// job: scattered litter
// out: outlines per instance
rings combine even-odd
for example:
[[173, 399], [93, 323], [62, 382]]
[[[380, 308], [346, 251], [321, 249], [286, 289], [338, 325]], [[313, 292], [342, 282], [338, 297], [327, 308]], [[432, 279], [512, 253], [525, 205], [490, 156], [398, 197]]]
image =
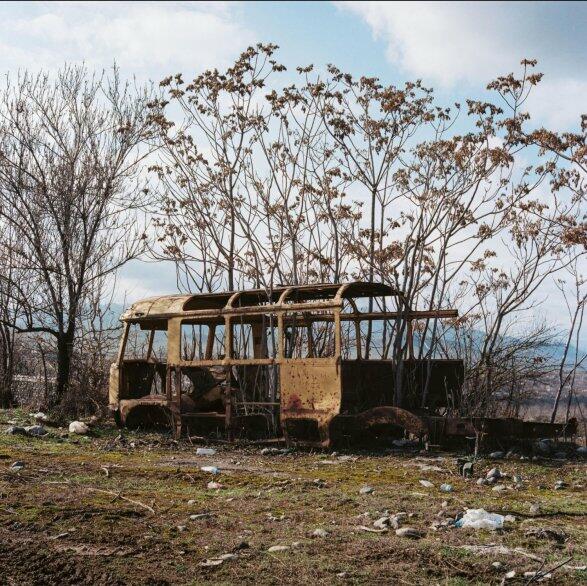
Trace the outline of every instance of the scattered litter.
[[216, 450], [212, 448], [206, 448], [198, 447], [196, 451], [196, 455], [210, 456], [216, 454]]
[[89, 428], [87, 424], [83, 422], [79, 421], [72, 421], [69, 426], [69, 433], [80, 435], [85, 435], [89, 433]]
[[501, 562], [497, 561], [496, 561], [491, 564], [494, 569], [499, 570], [503, 567], [503, 564]]
[[207, 489], [211, 490], [215, 490], [220, 489], [224, 486], [222, 484], [214, 481], [208, 482]]
[[434, 487], [434, 484], [431, 482], [427, 480], [419, 480], [419, 483], [426, 488], [430, 488]]
[[487, 483], [487, 479], [482, 477], [476, 481], [477, 486], [478, 485], [486, 485]]
[[460, 528], [485, 529], [494, 530], [503, 528], [504, 517], [499, 514], [489, 513], [483, 509], [468, 509], [462, 518], [456, 521], [455, 525]]
[[200, 468], [202, 470], [201, 471], [213, 474], [217, 474], [221, 471], [220, 470], [218, 467], [214, 466], [204, 466]]
[[503, 459], [505, 455], [503, 451], [496, 451], [489, 454], [489, 457], [493, 459]]
[[359, 490], [359, 494], [363, 495], [368, 494], [370, 494], [374, 492], [374, 488], [370, 486], [364, 486]]
[[497, 492], [502, 492], [506, 490], [508, 488], [504, 485], [497, 485], [492, 488], [492, 491]]
[[21, 470], [25, 467], [25, 463], [21, 461], [15, 461], [10, 467], [11, 470], [17, 472]]
[[441, 484], [440, 489], [442, 492], [449, 493], [453, 491], [453, 487], [451, 484], [445, 483], [443, 484]]
[[31, 415], [36, 421], [46, 423], [48, 420], [48, 416], [43, 412], [32, 413]]
[[313, 531], [312, 536], [312, 537], [319, 538], [324, 538], [328, 537], [329, 533], [324, 529], [322, 528], [318, 528]]
[[562, 480], [557, 480], [555, 483], [554, 489], [556, 490], [560, 490], [565, 488], [568, 486], [567, 483]]
[[507, 572], [504, 577], [505, 580], [510, 580], [514, 578], [515, 578], [516, 574], [515, 570], [510, 570], [512, 571]]

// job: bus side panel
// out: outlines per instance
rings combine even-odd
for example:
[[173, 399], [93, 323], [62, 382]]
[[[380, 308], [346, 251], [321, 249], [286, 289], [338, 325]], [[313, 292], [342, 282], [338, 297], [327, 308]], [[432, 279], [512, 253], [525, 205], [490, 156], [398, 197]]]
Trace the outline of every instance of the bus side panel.
[[340, 365], [336, 360], [307, 358], [296, 360], [288, 359], [284, 360], [281, 365], [281, 384], [280, 388], [281, 396], [281, 421], [287, 437], [294, 440], [325, 444], [329, 442], [328, 429], [331, 419], [340, 413], [341, 399], [341, 380]]

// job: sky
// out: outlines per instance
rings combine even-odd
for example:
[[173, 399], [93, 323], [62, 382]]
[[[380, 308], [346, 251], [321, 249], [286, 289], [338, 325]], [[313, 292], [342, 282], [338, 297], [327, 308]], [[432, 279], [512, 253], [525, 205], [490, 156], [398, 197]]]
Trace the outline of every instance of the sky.
[[[400, 84], [407, 79], [422, 78], [424, 85], [434, 87], [438, 100], [448, 105], [468, 97], [483, 97], [487, 83], [496, 76], [518, 70], [521, 58], [536, 58], [545, 78], [527, 103], [535, 122], [561, 130], [577, 128], [580, 114], [587, 111], [587, 2], [581, 2], [274, 2], [10, 2], [0, 3], [0, 15], [3, 25], [0, 35], [0, 70], [2, 74], [20, 69], [55, 69], [66, 63], [84, 63], [93, 68], [109, 68], [116, 61], [123, 75], [157, 81], [170, 74], [182, 72], [187, 79], [208, 67], [227, 67], [250, 43], [271, 42], [280, 46], [279, 60], [291, 69], [311, 63], [323, 68], [328, 62], [354, 74], [378, 76], [384, 83]], [[126, 267], [119, 279], [120, 300], [132, 301], [143, 296], [176, 291], [173, 266], [136, 263]], [[562, 317], [561, 301], [554, 288], [545, 292], [545, 309]]]

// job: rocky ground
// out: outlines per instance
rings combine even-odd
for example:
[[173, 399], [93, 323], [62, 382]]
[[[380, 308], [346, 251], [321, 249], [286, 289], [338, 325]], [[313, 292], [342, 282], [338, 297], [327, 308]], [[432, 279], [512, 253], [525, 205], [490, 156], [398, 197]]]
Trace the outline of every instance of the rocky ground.
[[[472, 478], [462, 477], [455, 453], [430, 454], [407, 448], [377, 452], [327, 453], [300, 451], [287, 452], [254, 446], [176, 442], [162, 435], [120, 432], [110, 425], [93, 426], [85, 436], [42, 423], [46, 435], [20, 432], [19, 427], [36, 423], [25, 412], [0, 412], [0, 584], [198, 584], [202, 583], [303, 584], [531, 584], [543, 581], [558, 584], [587, 583], [587, 539], [586, 460], [579, 455], [531, 458], [498, 455], [473, 462]], [[466, 509], [482, 509], [502, 516], [488, 520], [504, 524], [495, 530], [462, 527], [473, 514]], [[213, 449], [214, 453], [202, 454], [202, 447]]]

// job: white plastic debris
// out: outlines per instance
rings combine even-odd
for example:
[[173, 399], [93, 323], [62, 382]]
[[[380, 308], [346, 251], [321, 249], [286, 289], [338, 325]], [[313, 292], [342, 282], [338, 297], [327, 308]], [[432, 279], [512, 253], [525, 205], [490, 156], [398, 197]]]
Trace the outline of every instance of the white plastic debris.
[[69, 432], [74, 434], [83, 435], [89, 433], [89, 428], [87, 424], [83, 422], [79, 421], [72, 421], [69, 426]]
[[419, 480], [419, 482], [422, 486], [426, 488], [430, 488], [434, 487], [434, 484], [431, 482], [427, 480]]
[[453, 491], [453, 487], [451, 484], [445, 483], [443, 484], [441, 484], [440, 489], [442, 492], [449, 493]]
[[218, 467], [214, 466], [203, 466], [202, 468], [201, 466], [201, 471], [213, 474], [217, 474], [221, 471], [220, 470]]
[[504, 523], [504, 516], [497, 514], [488, 512], [483, 509], [468, 509], [461, 519], [458, 520], [455, 524], [456, 526], [461, 528], [484, 529], [494, 530], [502, 528]]
[[196, 451], [196, 455], [202, 455], [207, 456], [214, 455], [216, 454], [216, 450], [211, 448], [206, 448], [198, 447]]

